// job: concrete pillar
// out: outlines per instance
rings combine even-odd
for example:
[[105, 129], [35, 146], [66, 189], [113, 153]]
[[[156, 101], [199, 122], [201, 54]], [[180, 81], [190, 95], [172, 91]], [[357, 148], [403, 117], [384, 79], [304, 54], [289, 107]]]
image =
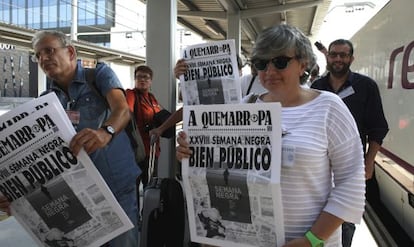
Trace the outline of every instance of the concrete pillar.
[[241, 27], [240, 12], [239, 10], [235, 10], [233, 11], [229, 11], [227, 15], [228, 26], [227, 39], [234, 39], [235, 41], [235, 47], [238, 54], [240, 54], [241, 48]]
[[[173, 113], [176, 107], [176, 85], [173, 73], [173, 69], [176, 62], [175, 47], [175, 40], [177, 17], [177, 4], [176, 0], [147, 0], [146, 49], [146, 57], [147, 65], [151, 67], [154, 72], [152, 88], [151, 92], [155, 95], [161, 105]], [[168, 176], [172, 176], [174, 172], [173, 168], [176, 160], [175, 155], [175, 138], [169, 139], [161, 138], [161, 155], [158, 162], [158, 174], [163, 177]]]

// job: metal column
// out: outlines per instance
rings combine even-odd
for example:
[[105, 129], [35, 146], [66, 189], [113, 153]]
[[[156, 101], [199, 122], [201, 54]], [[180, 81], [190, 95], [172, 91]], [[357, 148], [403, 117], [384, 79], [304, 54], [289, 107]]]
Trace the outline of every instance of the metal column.
[[227, 39], [234, 39], [235, 41], [235, 47], [237, 52], [240, 56], [241, 48], [241, 27], [240, 12], [239, 10], [235, 10], [233, 11], [229, 11], [227, 15], [228, 22], [228, 26]]
[[[175, 40], [177, 17], [177, 4], [176, 0], [147, 0], [147, 23], [146, 57], [147, 65], [153, 69], [154, 73], [152, 88], [151, 92], [155, 95], [161, 105], [172, 112], [174, 112], [176, 107], [176, 87], [175, 78], [173, 74], [173, 69], [176, 63], [175, 48]], [[176, 160], [175, 155], [175, 139], [169, 139], [161, 138], [161, 155], [158, 162], [159, 166], [158, 175], [163, 176], [172, 176], [174, 172], [173, 166]]]

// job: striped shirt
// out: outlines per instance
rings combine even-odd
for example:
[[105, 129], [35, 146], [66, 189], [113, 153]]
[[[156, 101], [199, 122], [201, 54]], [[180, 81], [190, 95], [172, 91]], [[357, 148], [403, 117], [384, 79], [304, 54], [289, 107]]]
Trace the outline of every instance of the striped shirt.
[[[297, 107], [282, 107], [282, 129], [286, 134], [282, 139], [282, 158], [281, 181], [285, 236], [287, 242], [293, 239], [303, 237], [306, 231], [310, 229], [320, 213], [324, 211], [336, 216], [348, 222], [359, 223], [362, 217], [365, 201], [365, 175], [362, 148], [358, 131], [354, 119], [346, 106], [340, 98], [333, 93], [321, 91], [319, 96], [311, 101]], [[339, 227], [325, 243], [325, 246], [341, 246], [341, 228]], [[284, 159], [288, 155], [293, 155], [293, 159]], [[259, 96], [256, 102], [263, 103]], [[248, 95], [242, 101], [247, 102]]]

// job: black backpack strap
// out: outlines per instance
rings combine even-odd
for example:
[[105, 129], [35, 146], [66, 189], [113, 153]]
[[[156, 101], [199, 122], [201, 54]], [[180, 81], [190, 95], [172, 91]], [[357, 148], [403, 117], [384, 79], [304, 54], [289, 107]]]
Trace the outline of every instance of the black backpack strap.
[[96, 78], [95, 74], [96, 70], [95, 68], [86, 68], [86, 76], [85, 74], [86, 81], [88, 84], [91, 90], [97, 95], [104, 101], [107, 108], [109, 109], [109, 105], [106, 99], [98, 89], [96, 85]]
[[99, 125], [100, 126], [102, 126], [103, 122], [107, 120], [109, 115], [108, 114], [108, 109], [110, 109], [109, 103], [108, 103], [106, 99], [98, 89], [96, 85], [96, 78], [95, 74], [96, 70], [95, 68], [86, 68], [86, 76], [85, 76], [87, 84], [92, 91], [101, 98], [104, 103], [106, 107], [104, 119], [102, 121]]
[[248, 95], [249, 94], [252, 87], [252, 85], [257, 75], [253, 75], [251, 80], [249, 84], [249, 86], [247, 90], [246, 95]]

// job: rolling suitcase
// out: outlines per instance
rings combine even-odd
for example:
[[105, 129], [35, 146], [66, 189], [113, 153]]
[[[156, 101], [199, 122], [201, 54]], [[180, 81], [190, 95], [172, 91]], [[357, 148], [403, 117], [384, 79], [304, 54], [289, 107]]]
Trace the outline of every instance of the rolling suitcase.
[[140, 247], [180, 247], [184, 246], [185, 216], [185, 210], [183, 190], [180, 183], [174, 178], [165, 178], [153, 177], [155, 148], [155, 141], [150, 148], [149, 167], [148, 171], [149, 175], [149, 183], [144, 189], [143, 202], [143, 206], [141, 218]]

